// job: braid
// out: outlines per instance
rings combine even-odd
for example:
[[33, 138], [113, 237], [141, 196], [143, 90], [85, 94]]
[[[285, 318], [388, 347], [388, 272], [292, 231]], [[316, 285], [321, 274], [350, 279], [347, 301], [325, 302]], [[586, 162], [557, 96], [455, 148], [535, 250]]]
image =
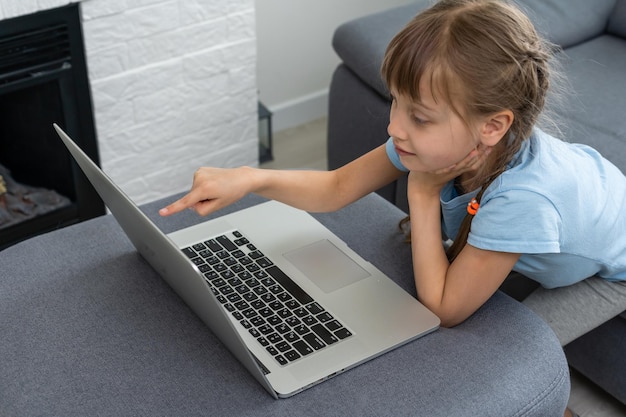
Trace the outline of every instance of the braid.
[[[456, 237], [451, 245], [446, 252], [449, 262], [453, 262], [465, 245], [466, 245], [470, 230], [472, 221], [475, 216], [469, 213], [467, 213], [464, 217]], [[484, 193], [489, 186], [504, 170], [502, 170], [488, 180], [481, 188], [475, 198], [478, 203], [480, 204]]]

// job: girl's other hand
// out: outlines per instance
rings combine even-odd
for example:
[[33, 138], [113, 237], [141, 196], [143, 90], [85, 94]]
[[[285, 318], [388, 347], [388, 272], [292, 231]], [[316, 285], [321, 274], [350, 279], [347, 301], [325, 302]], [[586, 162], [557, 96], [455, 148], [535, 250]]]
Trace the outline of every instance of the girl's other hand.
[[237, 201], [247, 194], [250, 185], [249, 168], [224, 169], [203, 167], [197, 170], [194, 175], [192, 187], [188, 194], [159, 211], [160, 216], [168, 216], [182, 211], [185, 209], [191, 209], [203, 216], [207, 215], [231, 204]]
[[409, 186], [410, 192], [416, 192], [438, 196], [442, 188], [450, 181], [466, 173], [472, 173], [478, 171], [480, 167], [484, 165], [493, 148], [480, 146], [473, 150], [461, 161], [446, 168], [429, 172], [421, 172], [411, 171], [409, 175]]

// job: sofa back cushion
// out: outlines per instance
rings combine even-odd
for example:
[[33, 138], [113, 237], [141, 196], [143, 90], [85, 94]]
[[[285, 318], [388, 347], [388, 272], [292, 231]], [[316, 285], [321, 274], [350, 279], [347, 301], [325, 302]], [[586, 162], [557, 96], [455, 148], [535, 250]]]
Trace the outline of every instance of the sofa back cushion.
[[339, 26], [334, 33], [333, 40], [333, 48], [346, 66], [366, 84], [385, 98], [389, 94], [380, 74], [380, 69], [386, 48], [393, 37], [420, 11], [432, 4], [431, 0], [420, 0], [413, 3], [383, 11], [347, 22]]
[[535, 25], [538, 31], [550, 41], [564, 48], [584, 42], [605, 32], [608, 22], [617, 0], [515, 0], [528, 15]]
[[607, 32], [614, 35], [626, 38], [626, 0], [617, 0], [614, 10], [610, 17]]

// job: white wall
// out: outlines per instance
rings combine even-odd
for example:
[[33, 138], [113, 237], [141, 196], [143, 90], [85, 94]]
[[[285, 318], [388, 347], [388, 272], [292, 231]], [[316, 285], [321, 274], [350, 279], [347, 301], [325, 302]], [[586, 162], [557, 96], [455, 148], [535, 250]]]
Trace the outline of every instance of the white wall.
[[101, 166], [137, 204], [155, 200], [189, 188], [196, 168], [203, 165], [227, 167], [258, 164], [258, 139], [255, 20], [254, 0], [0, 0], [0, 19], [14, 17], [76, 2], [80, 2], [88, 70], [93, 100]]
[[274, 130], [276, 131], [310, 121], [326, 115], [327, 107], [327, 94], [332, 74], [339, 61], [332, 48], [331, 41], [334, 30], [343, 22], [378, 11], [409, 3], [411, 0], [258, 0], [254, 3], [256, 7], [257, 45], [257, 82], [261, 101], [274, 113]]

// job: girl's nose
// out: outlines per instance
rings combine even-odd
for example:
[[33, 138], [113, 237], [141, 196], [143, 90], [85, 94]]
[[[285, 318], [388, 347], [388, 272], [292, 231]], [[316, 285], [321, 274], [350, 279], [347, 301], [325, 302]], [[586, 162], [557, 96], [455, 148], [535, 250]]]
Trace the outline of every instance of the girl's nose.
[[398, 116], [394, 115], [393, 112], [390, 115], [390, 119], [387, 130], [388, 135], [395, 138], [400, 140], [404, 140], [405, 136], [403, 129], [401, 128], [401, 124], [399, 123]]

